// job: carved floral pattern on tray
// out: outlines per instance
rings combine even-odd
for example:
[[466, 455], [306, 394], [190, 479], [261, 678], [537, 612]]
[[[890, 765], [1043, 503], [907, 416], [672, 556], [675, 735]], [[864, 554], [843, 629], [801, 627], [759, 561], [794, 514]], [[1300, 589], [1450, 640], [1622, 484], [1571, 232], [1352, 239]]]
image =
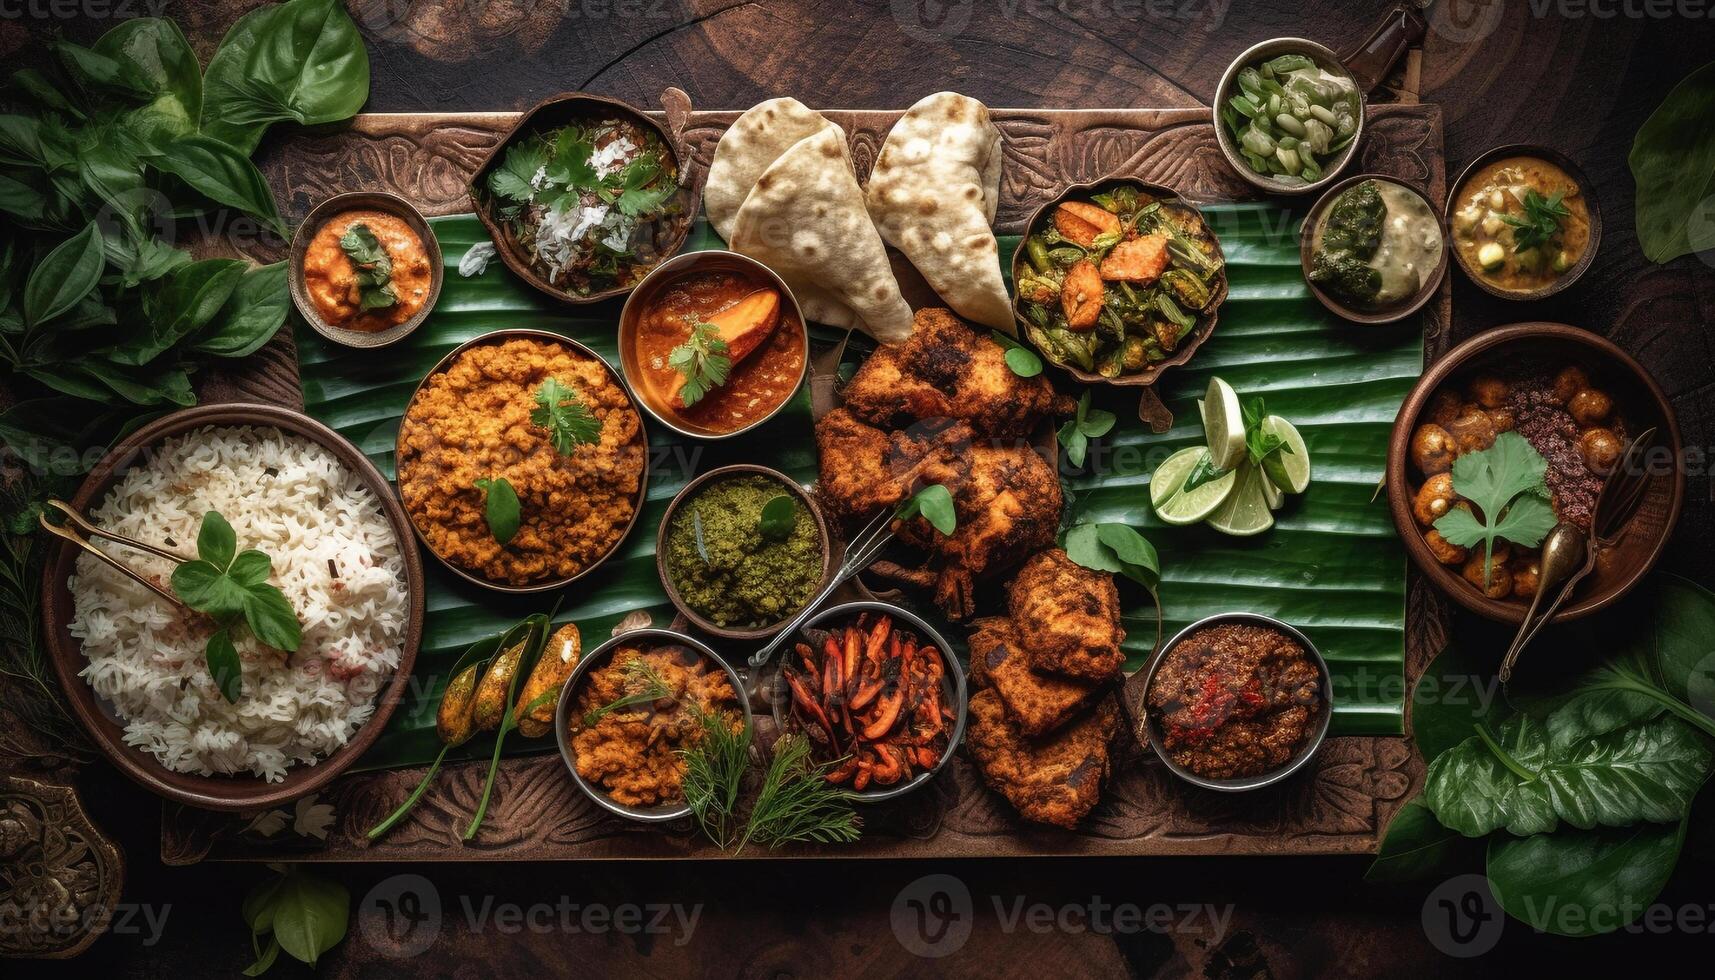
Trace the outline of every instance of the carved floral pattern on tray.
[[62, 959], [78, 955], [107, 930], [119, 901], [124, 873], [121, 851], [91, 823], [73, 789], [18, 776], [0, 775], [0, 956]]
[[[1075, 854], [1366, 853], [1374, 850], [1393, 813], [1422, 778], [1423, 764], [1403, 738], [1330, 738], [1310, 771], [1266, 792], [1236, 795], [1208, 793], [1181, 784], [1129, 739], [1100, 806], [1077, 832], [1025, 825], [961, 755], [933, 785], [890, 805], [865, 808], [865, 841], [836, 853], [872, 857], [1022, 856]], [[289, 834], [267, 839], [245, 830], [246, 820], [167, 804], [161, 854], [172, 865], [205, 860], [275, 860], [287, 855], [322, 860], [649, 859], [713, 853], [685, 826], [643, 827], [609, 815], [576, 792], [555, 753], [504, 762], [487, 820], [475, 841], [461, 840], [487, 768], [475, 762], [447, 767], [409, 819], [378, 843], [363, 833], [409, 794], [423, 770], [360, 773], [342, 777], [321, 794], [336, 814], [323, 842]], [[1016, 234], [1037, 206], [1067, 186], [1122, 171], [1170, 186], [1198, 201], [1245, 199], [1254, 194], [1221, 159], [1207, 114], [1199, 110], [999, 110], [993, 116], [1007, 139], [997, 228]], [[518, 115], [513, 113], [361, 115], [349, 130], [268, 146], [259, 162], [272, 185], [283, 189], [289, 213], [300, 217], [325, 195], [360, 188], [380, 188], [404, 195], [433, 215], [467, 211], [464, 182]], [[1418, 183], [1435, 200], [1446, 192], [1440, 109], [1433, 105], [1372, 106], [1361, 167]], [[1407, 601], [1407, 677], [1416, 678], [1445, 641], [1446, 606], [1413, 573]], [[831, 111], [826, 114], [847, 131], [860, 175], [866, 175], [897, 111]], [[692, 112], [681, 133], [697, 171], [705, 169], [720, 135], [737, 112]], [[1426, 349], [1431, 359], [1447, 349], [1451, 288], [1425, 310]], [[792, 856], [834, 853], [832, 849], [798, 848], [777, 853]]]

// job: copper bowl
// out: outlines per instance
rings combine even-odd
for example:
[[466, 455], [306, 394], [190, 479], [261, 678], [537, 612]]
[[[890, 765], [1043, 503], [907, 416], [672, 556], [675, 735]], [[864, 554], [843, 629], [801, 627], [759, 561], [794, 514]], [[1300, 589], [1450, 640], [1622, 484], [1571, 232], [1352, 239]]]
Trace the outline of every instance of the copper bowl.
[[[398, 195], [376, 191], [340, 193], [324, 200], [314, 208], [296, 230], [290, 246], [289, 289], [295, 308], [314, 331], [331, 341], [349, 347], [371, 349], [391, 345], [415, 331], [430, 315], [441, 294], [444, 276], [443, 254], [432, 228], [418, 209]], [[328, 323], [320, 314], [308, 293], [304, 275], [304, 264], [309, 244], [328, 221], [349, 210], [376, 210], [398, 217], [415, 233], [422, 243], [430, 268], [430, 293], [422, 309], [412, 317], [385, 330], [377, 331], [356, 330]]]
[[799, 375], [798, 387], [808, 374], [810, 358], [809, 333], [801, 309], [791, 289], [775, 272], [757, 260], [734, 252], [719, 250], [704, 250], [680, 254], [654, 267], [627, 298], [620, 314], [618, 333], [620, 366], [639, 404], [652, 420], [685, 437], [714, 441], [728, 439], [747, 433], [771, 420], [789, 405], [797, 390], [797, 386], [771, 410], [743, 427], [727, 432], [716, 432], [696, 425], [680, 416], [669, 407], [655, 403], [639, 362], [635, 341], [645, 310], [660, 291], [681, 277], [706, 272], [735, 271], [778, 290], [782, 298], [781, 320], [776, 330], [795, 329], [801, 337], [804, 363]]
[[1569, 157], [1554, 148], [1535, 144], [1507, 144], [1487, 150], [1471, 161], [1452, 184], [1442, 215], [1444, 232], [1450, 235], [1458, 202], [1465, 183], [1483, 167], [1497, 160], [1513, 156], [1535, 157], [1557, 166], [1576, 182], [1587, 206], [1590, 224], [1589, 240], [1579, 260], [1551, 283], [1529, 290], [1508, 290], [1491, 284], [1473, 269], [1449, 237], [1447, 246], [1466, 275], [1477, 287], [1494, 296], [1507, 300], [1524, 301], [1543, 299], [1567, 289], [1591, 267], [1600, 244], [1602, 229], [1602, 216], [1592, 182]]
[[294, 764], [279, 783], [248, 775], [207, 776], [169, 771], [147, 752], [124, 743], [124, 726], [79, 673], [86, 663], [79, 641], [69, 633], [74, 604], [68, 586], [80, 549], [59, 541], [49, 556], [42, 592], [45, 641], [64, 696], [98, 749], [125, 775], [157, 795], [192, 806], [221, 811], [253, 810], [276, 806], [320, 789], [357, 761], [381, 733], [396, 706], [408, 696], [408, 685], [421, 639], [425, 604], [423, 568], [404, 512], [387, 481], [362, 452], [330, 428], [300, 412], [265, 404], [227, 403], [184, 409], [145, 425], [110, 450], [87, 476], [70, 503], [82, 514], [92, 509], [143, 453], [166, 438], [208, 426], [270, 426], [307, 439], [330, 451], [378, 500], [400, 546], [409, 594], [408, 619], [400, 661], [384, 687], [377, 692], [374, 713], [343, 747], [312, 765]]
[[[649, 447], [647, 431], [640, 411], [638, 436], [644, 461], [631, 518], [607, 552], [574, 575], [521, 585], [493, 581], [453, 562], [435, 551], [411, 513], [409, 523], [423, 547], [447, 569], [466, 581], [490, 590], [510, 594], [533, 594], [560, 588], [587, 575], [610, 559], [621, 547], [635, 526], [647, 497], [649, 469]], [[477, 346], [524, 338], [558, 344], [576, 351], [602, 364], [615, 384], [630, 397], [634, 410], [638, 400], [611, 365], [591, 348], [566, 336], [549, 331], [521, 328], [511, 328], [492, 331], [465, 342], [443, 356], [416, 386], [406, 404], [405, 414], [431, 378], [445, 371], [452, 362], [464, 352]], [[404, 425], [403, 413], [395, 444], [395, 470], [402, 468], [404, 458], [403, 445]]]
[[1632, 434], [1656, 426], [1660, 438], [1651, 458], [1670, 452], [1671, 472], [1653, 475], [1640, 505], [1615, 546], [1600, 553], [1597, 566], [1552, 620], [1557, 623], [1578, 619], [1612, 605], [1638, 583], [1657, 562], [1679, 517], [1686, 489], [1681, 436], [1670, 401], [1649, 374], [1630, 356], [1601, 336], [1565, 324], [1530, 322], [1495, 328], [1460, 344], [1429, 368], [1402, 405], [1392, 430], [1385, 475], [1391, 514], [1413, 563], [1436, 587], [1470, 611], [1496, 621], [1519, 624], [1528, 608], [1526, 602], [1495, 600], [1482, 595], [1449, 566], [1441, 565], [1432, 555], [1410, 510], [1415, 487], [1408, 466], [1409, 442], [1433, 394], [1451, 380], [1470, 373], [1485, 362], [1539, 358], [1547, 365], [1573, 364], [1582, 365], [1613, 399], [1616, 411]]
[[561, 689], [556, 709], [555, 726], [556, 741], [563, 761], [577, 787], [595, 803], [611, 813], [644, 823], [665, 823], [688, 816], [693, 812], [687, 802], [665, 803], [647, 807], [633, 806], [617, 802], [602, 788], [586, 780], [577, 768], [577, 753], [571, 737], [571, 724], [573, 707], [588, 675], [611, 660], [615, 652], [625, 646], [642, 647], [677, 646], [696, 653], [725, 673], [737, 699], [746, 727], [752, 726], [753, 717], [747, 689], [739, 674], [704, 643], [684, 634], [657, 628], [640, 628], [614, 636], [582, 657]]
[[1435, 216], [1434, 204], [1423, 190], [1409, 182], [1383, 174], [1367, 173], [1347, 178], [1330, 187], [1311, 209], [1303, 224], [1301, 236], [1301, 268], [1305, 275], [1305, 282], [1312, 293], [1328, 310], [1343, 318], [1360, 324], [1375, 325], [1397, 322], [1419, 312], [1439, 290], [1448, 270], [1450, 246], [1445, 237], [1445, 228], [1440, 229], [1443, 236], [1441, 253], [1436, 267], [1423, 281], [1418, 291], [1403, 303], [1382, 309], [1368, 309], [1350, 306], [1326, 292], [1308, 278], [1314, 256], [1315, 233], [1335, 199], [1346, 190], [1366, 180], [1376, 180], [1391, 183], [1410, 191], [1422, 200], [1431, 216]]
[[[583, 93], [563, 93], [545, 100], [526, 112], [494, 146], [475, 171], [467, 188], [472, 208], [496, 244], [498, 254], [509, 269], [534, 288], [560, 302], [579, 306], [630, 293], [651, 268], [670, 258], [682, 248], [700, 211], [701, 187], [693, 181], [692, 157], [680, 133], [675, 133], [631, 105], [615, 99]], [[559, 128], [571, 122], [603, 117], [622, 117], [658, 134], [675, 162], [680, 183], [678, 212], [655, 224], [652, 242], [657, 255], [653, 263], [634, 265], [632, 281], [585, 295], [572, 294], [551, 284], [534, 271], [529, 258], [510, 229], [496, 216], [486, 180], [491, 169], [503, 160], [507, 149], [522, 137]]]
[[1198, 206], [1168, 187], [1118, 175], [1092, 182], [1072, 185], [1037, 208], [1032, 214], [1013, 254], [1011, 265], [1012, 282], [1016, 285], [1021, 269], [1028, 263], [1027, 244], [1030, 236], [1049, 222], [1056, 207], [1073, 197], [1086, 198], [1109, 187], [1128, 185], [1154, 197], [1180, 204], [1194, 212], [1208, 230], [1223, 267], [1210, 285], [1211, 299], [1206, 308], [1198, 313], [1196, 329], [1168, 357], [1136, 373], [1110, 378], [1061, 363], [1030, 341], [1028, 332], [1034, 325], [1025, 315], [1015, 286], [1012, 304], [1020, 340], [1039, 352], [1044, 359], [1082, 383], [1141, 388], [1139, 415], [1156, 432], [1166, 432], [1171, 425], [1172, 418], [1153, 389], [1165, 370], [1187, 363], [1214, 332], [1220, 307], [1229, 293], [1226, 261], [1217, 236]]
[[691, 481], [670, 502], [659, 525], [655, 552], [658, 575], [663, 589], [676, 610], [700, 631], [723, 639], [735, 641], [753, 641], [767, 638], [778, 632], [802, 607], [793, 610], [771, 625], [759, 628], [737, 629], [719, 626], [687, 604], [673, 583], [668, 566], [668, 541], [673, 519], [681, 506], [715, 480], [734, 476], [753, 475], [768, 478], [781, 484], [785, 492], [791, 494], [807, 507], [817, 529], [822, 556], [822, 569], [814, 595], [819, 592], [834, 572], [834, 543], [828, 520], [813, 495], [783, 473], [767, 467], [751, 464], [735, 464], [710, 470]]

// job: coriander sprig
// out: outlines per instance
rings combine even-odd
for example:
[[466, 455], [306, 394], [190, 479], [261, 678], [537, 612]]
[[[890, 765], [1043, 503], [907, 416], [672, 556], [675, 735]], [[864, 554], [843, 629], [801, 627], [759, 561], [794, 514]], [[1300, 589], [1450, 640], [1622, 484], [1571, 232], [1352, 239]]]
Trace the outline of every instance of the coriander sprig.
[[301, 629], [295, 613], [282, 592], [267, 582], [273, 567], [268, 555], [252, 548], [238, 553], [235, 530], [220, 513], [210, 510], [204, 515], [197, 539], [198, 559], [180, 564], [171, 575], [171, 589], [188, 608], [213, 616], [218, 628], [208, 639], [204, 655], [211, 675], [225, 700], [235, 703], [242, 690], [242, 669], [232, 632], [242, 621], [264, 645], [288, 652], [296, 651], [301, 641]]
[[680, 394], [681, 403], [687, 407], [693, 406], [713, 389], [725, 383], [731, 368], [728, 344], [720, 338], [718, 325], [687, 316], [691, 329], [689, 337], [669, 353], [668, 366], [680, 374], [684, 381]]
[[1545, 246], [1560, 229], [1562, 220], [1570, 216], [1570, 211], [1563, 203], [1563, 192], [1556, 192], [1546, 198], [1536, 190], [1532, 189], [1526, 192], [1523, 202], [1524, 213], [1522, 217], [1509, 214], [1500, 215], [1502, 221], [1514, 228], [1514, 253]]
[[1536, 547], [1557, 522], [1545, 482], [1547, 461], [1523, 436], [1511, 431], [1501, 433], [1489, 449], [1463, 454], [1455, 460], [1451, 474], [1454, 493], [1472, 502], [1479, 513], [1455, 507], [1435, 521], [1434, 527], [1450, 544], [1470, 548], [1482, 543], [1485, 549], [1484, 578], [1486, 587], [1492, 573], [1494, 540], [1503, 539], [1521, 547]]
[[547, 429], [556, 452], [563, 456], [571, 456], [578, 445], [593, 444], [600, 441], [602, 423], [583, 402], [577, 390], [563, 384], [553, 377], [548, 377], [536, 391], [535, 398], [538, 407], [532, 411], [531, 420], [534, 425]]

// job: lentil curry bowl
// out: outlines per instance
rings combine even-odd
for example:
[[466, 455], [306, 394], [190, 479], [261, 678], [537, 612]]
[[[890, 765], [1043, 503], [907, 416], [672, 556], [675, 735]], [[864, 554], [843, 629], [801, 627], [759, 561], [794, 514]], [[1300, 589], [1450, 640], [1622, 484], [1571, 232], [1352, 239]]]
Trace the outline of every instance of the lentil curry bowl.
[[580, 344], [540, 331], [508, 331], [481, 337], [454, 351], [426, 378], [406, 409], [398, 439], [398, 483], [403, 503], [426, 547], [450, 567], [479, 584], [527, 590], [552, 588], [589, 571], [616, 548], [635, 520], [646, 480], [647, 442], [636, 406], [606, 362]]

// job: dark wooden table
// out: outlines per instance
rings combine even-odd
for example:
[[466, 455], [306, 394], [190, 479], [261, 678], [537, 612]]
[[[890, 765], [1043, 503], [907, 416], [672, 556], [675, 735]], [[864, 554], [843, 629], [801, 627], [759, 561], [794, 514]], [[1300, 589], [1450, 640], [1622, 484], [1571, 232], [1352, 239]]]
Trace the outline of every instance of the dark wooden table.
[[[1710, 946], [1708, 934], [1617, 935], [1576, 943], [1534, 935], [1514, 921], [1488, 955], [1452, 960], [1435, 950], [1428, 885], [1382, 889], [1361, 883], [1365, 859], [1199, 859], [1028, 862], [747, 864], [365, 867], [329, 869], [350, 887], [354, 906], [409, 892], [437, 898], [442, 914], [436, 945], [412, 959], [366, 915], [323, 964], [324, 975], [745, 975], [1122, 974], [1137, 976], [1286, 977], [1624, 971]], [[1290, 33], [1342, 48], [1356, 42], [1383, 4], [1328, 0], [1062, 0], [1057, 4], [1027, 0], [762, 0], [353, 0], [371, 46], [373, 111], [516, 110], [558, 91], [583, 89], [650, 105], [665, 84], [685, 88], [699, 107], [739, 107], [787, 93], [815, 106], [893, 108], [945, 87], [1000, 105], [1193, 107], [1208, 101], [1221, 70], [1247, 44]], [[1497, 142], [1550, 142], [1577, 158], [1593, 180], [1607, 220], [1602, 251], [1589, 275], [1560, 297], [1524, 309], [1455, 281], [1455, 336], [1523, 318], [1562, 320], [1608, 335], [1637, 356], [1673, 396], [1687, 445], [1708, 454], [1715, 436], [1715, 381], [1707, 323], [1715, 317], [1715, 269], [1694, 257], [1655, 267], [1636, 248], [1626, 155], [1636, 128], [1676, 81], [1715, 53], [1715, 20], [1592, 15], [1589, 5], [1459, 0], [1434, 11], [1431, 35], [1406, 68], [1423, 101], [1443, 105], [1450, 171]], [[127, 849], [125, 931], [101, 939], [76, 967], [124, 976], [230, 976], [249, 962], [249, 940], [236, 908], [244, 890], [266, 873], [253, 866], [160, 867], [155, 802], [98, 765], [79, 774], [79, 787], [94, 818]], [[0, 23], [0, 51], [9, 65], [36, 60], [50, 31], [85, 40], [109, 27], [118, 4], [84, 5], [95, 19], [52, 19], [61, 7], [12, 5]], [[970, 894], [974, 925], [968, 940], [944, 939], [939, 960], [906, 948], [917, 933], [911, 901], [939, 890], [927, 875], [952, 874]], [[1690, 472], [1687, 507], [1665, 567], [1715, 583], [1715, 504], [1707, 468]], [[693, 933], [583, 929], [582, 906], [631, 902], [702, 906]], [[228, 25], [252, 3], [167, 0], [164, 13], [178, 19], [205, 60]], [[1684, 865], [1664, 902], [1709, 906], [1709, 868]], [[1128, 902], [1155, 928], [1101, 929]], [[1499, 639], [1486, 624], [1459, 619], [1460, 637], [1491, 644]], [[486, 914], [509, 905], [544, 910], [518, 924]], [[1182, 907], [1207, 905], [1230, 915], [1222, 928]], [[570, 904], [573, 929], [563, 928], [560, 906]], [[276, 975], [305, 972], [283, 961]]]

